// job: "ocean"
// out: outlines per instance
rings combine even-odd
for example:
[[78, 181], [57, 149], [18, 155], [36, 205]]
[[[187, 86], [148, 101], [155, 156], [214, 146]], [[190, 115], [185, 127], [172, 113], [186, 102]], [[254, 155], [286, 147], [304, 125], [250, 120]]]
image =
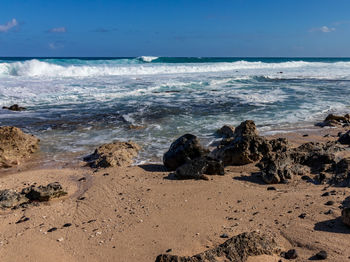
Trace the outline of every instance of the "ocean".
[[[214, 132], [224, 124], [238, 125], [242, 120], [253, 119], [262, 133], [277, 132], [281, 130], [310, 127], [330, 113], [342, 113], [349, 112], [350, 84], [350, 59], [346, 58], [198, 58], [139, 57], [135, 58], [0, 58], [0, 107], [15, 104], [26, 107], [26, 111], [16, 112], [0, 109], [0, 125], [14, 125], [41, 138], [41, 148], [48, 158], [63, 162], [67, 156], [74, 156], [77, 160], [93, 151], [98, 145], [116, 140], [132, 140], [144, 147], [136, 163], [160, 163], [163, 154], [174, 139], [186, 133], [191, 133], [198, 136], [204, 145], [208, 145], [217, 139]], [[142, 127], [138, 129], [130, 129], [130, 125]]]

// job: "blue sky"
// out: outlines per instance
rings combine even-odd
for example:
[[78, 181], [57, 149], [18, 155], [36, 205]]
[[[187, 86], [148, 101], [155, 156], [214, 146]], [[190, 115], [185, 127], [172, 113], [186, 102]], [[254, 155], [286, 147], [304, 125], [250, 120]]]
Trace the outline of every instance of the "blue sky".
[[345, 0], [201, 0], [161, 0], [157, 1], [135, 0], [116, 1], [108, 0], [62, 0], [58, 1], [42, 0], [0, 0], [0, 56], [138, 56], [143, 55], [166, 56], [341, 56], [350, 57], [350, 0]]

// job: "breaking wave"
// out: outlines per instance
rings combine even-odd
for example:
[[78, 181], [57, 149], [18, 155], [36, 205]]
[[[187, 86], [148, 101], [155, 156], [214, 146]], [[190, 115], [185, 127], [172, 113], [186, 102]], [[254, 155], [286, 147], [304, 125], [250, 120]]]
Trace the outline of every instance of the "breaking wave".
[[[232, 62], [204, 63], [184, 63], [180, 64], [158, 63], [145, 63], [137, 64], [133, 63], [125, 64], [107, 62], [105, 63], [92, 61], [92, 62], [81, 64], [61, 64], [35, 59], [30, 60], [13, 62], [0, 62], [0, 76], [17, 76], [40, 77], [78, 77], [101, 76], [153, 75], [162, 74], [206, 73], [231, 71], [236, 73], [243, 70], [247, 71], [248, 75], [254, 75], [256, 69], [257, 76], [271, 73], [281, 73], [281, 78], [283, 72], [277, 72], [284, 70], [289, 70], [292, 75], [284, 74], [283, 77], [292, 77], [297, 78], [302, 77], [325, 78], [334, 76], [339, 77], [349, 77], [350, 62], [337, 62], [333, 63], [317, 62], [293, 61], [274, 63], [240, 61]], [[159, 58], [155, 57], [140, 57], [144, 61], [151, 62]]]

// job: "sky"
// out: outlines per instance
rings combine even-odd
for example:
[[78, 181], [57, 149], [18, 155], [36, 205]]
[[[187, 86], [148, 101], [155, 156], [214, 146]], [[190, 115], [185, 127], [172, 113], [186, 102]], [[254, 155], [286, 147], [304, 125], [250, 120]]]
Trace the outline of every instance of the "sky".
[[350, 0], [197, 0], [161, 0], [157, 1], [135, 0], [61, 0], [57, 1], [45, 0], [0, 0], [0, 56], [46, 56], [53, 57], [64, 56], [133, 57], [144, 55], [150, 56], [235, 57], [350, 57]]

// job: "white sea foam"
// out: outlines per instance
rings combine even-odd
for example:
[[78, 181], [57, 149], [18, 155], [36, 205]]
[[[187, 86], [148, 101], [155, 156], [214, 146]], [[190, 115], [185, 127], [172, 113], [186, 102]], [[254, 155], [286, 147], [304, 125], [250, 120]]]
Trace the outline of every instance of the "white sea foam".
[[[0, 63], [0, 76], [18, 76], [41, 77], [80, 77], [103, 76], [120, 76], [143, 75], [172, 74], [197, 73], [211, 73], [229, 71], [233, 73], [243, 73], [246, 75], [240, 75], [243, 81], [248, 75], [255, 76], [262, 76], [273, 79], [294, 78], [303, 78], [307, 77], [314, 78], [350, 78], [349, 69], [350, 71], [350, 62], [325, 63], [317, 62], [294, 61], [278, 63], [269, 63], [240, 61], [229, 63], [199, 63], [177, 64], [166, 64], [162, 63], [152, 64], [123, 64], [103, 63], [76, 65], [60, 65], [34, 59], [22, 62], [6, 62]], [[276, 71], [287, 70], [282, 74]], [[146, 58], [146, 60], [157, 59], [155, 58]]]
[[160, 57], [152, 56], [141, 56], [136, 59], [138, 59], [144, 62], [151, 62], [159, 58]]

